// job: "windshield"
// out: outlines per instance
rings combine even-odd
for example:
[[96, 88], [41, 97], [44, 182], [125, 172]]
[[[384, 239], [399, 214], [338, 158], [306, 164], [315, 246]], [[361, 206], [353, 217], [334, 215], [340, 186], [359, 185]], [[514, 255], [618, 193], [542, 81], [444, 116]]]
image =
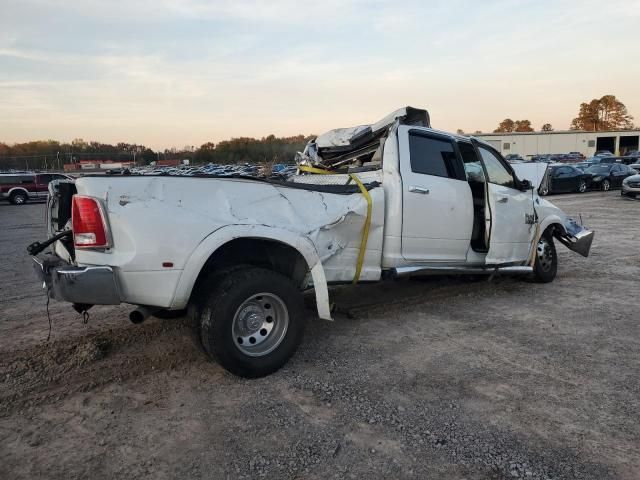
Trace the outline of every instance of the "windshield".
[[605, 165], [595, 165], [590, 167], [585, 171], [589, 173], [600, 174], [602, 174], [609, 173], [610, 167], [611, 166]]

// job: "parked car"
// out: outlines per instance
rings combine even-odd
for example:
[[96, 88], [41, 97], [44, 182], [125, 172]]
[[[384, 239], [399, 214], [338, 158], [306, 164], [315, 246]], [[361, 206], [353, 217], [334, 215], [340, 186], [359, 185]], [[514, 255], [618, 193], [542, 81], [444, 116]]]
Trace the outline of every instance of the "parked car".
[[578, 152], [569, 152], [569, 155], [570, 157], [582, 160], [586, 159], [585, 158], [585, 157], [582, 153]]
[[626, 152], [624, 156], [630, 158], [640, 159], [640, 150], [631, 150], [627, 152]]
[[230, 372], [245, 377], [265, 376], [283, 366], [301, 343], [306, 321], [302, 291], [313, 287], [319, 318], [332, 319], [328, 285], [376, 281], [413, 274], [471, 273], [490, 274], [502, 272], [532, 274], [540, 283], [553, 281], [559, 264], [553, 239], [587, 257], [594, 234], [535, 193], [546, 167], [527, 163], [511, 165], [487, 142], [430, 129], [428, 111], [405, 107], [370, 125], [330, 131], [309, 142], [296, 159], [301, 173], [284, 180], [206, 176], [87, 176], [72, 182], [52, 183], [47, 241], [30, 245], [28, 251], [35, 256], [51, 245], [54, 253], [34, 258], [40, 277], [54, 299], [69, 302], [81, 313], [93, 305], [129, 303], [136, 305], [129, 318], [136, 323], [155, 313], [189, 308], [205, 351]]
[[590, 187], [592, 175], [570, 165], [556, 164], [548, 166], [546, 177], [539, 189], [539, 194], [543, 196], [547, 194], [569, 192], [577, 192], [584, 193]]
[[130, 175], [131, 171], [127, 168], [122, 168], [108, 169], [105, 173], [108, 175]]
[[599, 156], [603, 157], [608, 156], [613, 156], [613, 153], [607, 150], [599, 150], [595, 152], [594, 156], [598, 157]]
[[579, 163], [572, 165], [582, 171], [591, 166], [592, 164], [588, 162], [579, 162]]
[[519, 163], [524, 162], [524, 158], [518, 154], [508, 154], [504, 157], [508, 162], [513, 163]]
[[618, 157], [610, 156], [595, 156], [588, 159], [587, 159], [586, 163], [588, 163], [591, 165], [606, 163], [608, 164], [619, 163]]
[[626, 177], [623, 181], [621, 191], [621, 195], [624, 196], [635, 198], [640, 194], [640, 174], [636, 174], [631, 176]]
[[537, 154], [539, 155], [534, 155], [530, 157], [530, 162], [534, 162], [536, 163], [541, 162], [545, 162], [547, 163], [553, 161], [551, 155], [545, 154]]
[[18, 173], [0, 174], [0, 200], [6, 200], [15, 205], [20, 205], [25, 204], [29, 200], [46, 198], [48, 193], [48, 185], [52, 180], [63, 179], [71, 179], [70, 176], [59, 174], [24, 172], [26, 173]]
[[592, 188], [597, 188], [606, 191], [612, 188], [620, 188], [624, 179], [634, 174], [634, 170], [628, 166], [623, 164], [615, 164], [603, 163], [598, 165], [594, 165], [585, 170], [585, 173], [592, 175], [591, 184]]

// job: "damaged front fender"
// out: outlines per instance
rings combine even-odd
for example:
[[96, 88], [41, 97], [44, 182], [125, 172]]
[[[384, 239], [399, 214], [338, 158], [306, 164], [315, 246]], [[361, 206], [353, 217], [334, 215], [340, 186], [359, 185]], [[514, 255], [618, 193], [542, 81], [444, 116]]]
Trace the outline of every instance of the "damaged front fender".
[[554, 233], [556, 238], [569, 249], [585, 257], [588, 257], [595, 232], [580, 225], [573, 219], [567, 217], [564, 221], [562, 227], [557, 229]]

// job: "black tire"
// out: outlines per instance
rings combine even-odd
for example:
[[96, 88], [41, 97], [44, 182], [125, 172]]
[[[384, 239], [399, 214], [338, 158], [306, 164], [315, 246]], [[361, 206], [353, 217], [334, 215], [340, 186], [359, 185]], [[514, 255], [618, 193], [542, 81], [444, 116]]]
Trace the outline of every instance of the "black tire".
[[[227, 270], [223, 278], [215, 274], [205, 281], [197, 293], [195, 313], [200, 331], [200, 338], [205, 351], [224, 368], [235, 375], [247, 378], [257, 378], [271, 374], [283, 366], [296, 351], [302, 340], [306, 323], [302, 294], [288, 278], [272, 270], [252, 267]], [[271, 320], [272, 330], [263, 335], [264, 328], [260, 328], [244, 337], [236, 336], [239, 326], [247, 326], [242, 321], [241, 306], [245, 309], [253, 308], [261, 311], [263, 317], [256, 313], [257, 323]], [[253, 346], [241, 339], [249, 338], [253, 340], [259, 336], [267, 347], [271, 341], [274, 347], [262, 353], [247, 353]], [[261, 293], [267, 298], [273, 298], [279, 304], [272, 306], [268, 303], [260, 305], [262, 298]], [[266, 313], [274, 311], [273, 318]], [[275, 313], [278, 309], [282, 311], [282, 315]]]
[[10, 197], [10, 202], [15, 205], [22, 205], [26, 203], [27, 203], [28, 197], [27, 193], [21, 192], [13, 192]]
[[609, 191], [611, 187], [610, 181], [608, 179], [604, 179], [602, 182], [601, 187], [602, 191]]
[[557, 273], [558, 259], [553, 239], [552, 232], [548, 229], [541, 237], [536, 247], [536, 254], [534, 266], [534, 277], [537, 282], [542, 283], [549, 283], [553, 281]]

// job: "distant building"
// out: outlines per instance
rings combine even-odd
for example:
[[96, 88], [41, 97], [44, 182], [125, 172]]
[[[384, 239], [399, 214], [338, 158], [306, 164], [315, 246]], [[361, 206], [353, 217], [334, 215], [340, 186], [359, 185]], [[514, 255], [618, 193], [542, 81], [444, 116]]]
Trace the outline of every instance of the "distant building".
[[134, 165], [132, 161], [128, 161], [98, 160], [80, 160], [76, 162], [64, 164], [64, 171], [89, 170], [103, 170], [123, 168], [129, 168]]
[[487, 142], [493, 146], [504, 155], [511, 154], [518, 154], [523, 157], [541, 154], [559, 154], [573, 152], [578, 152], [590, 158], [599, 150], [607, 150], [617, 155], [623, 155], [630, 150], [639, 150], [640, 138], [640, 130], [627, 130], [625, 131], [606, 131], [594, 132], [572, 131], [535, 132], [525, 133], [520, 132], [508, 133], [486, 133], [473, 135]]
[[183, 163], [182, 162], [182, 161], [178, 159], [162, 159], [155, 162], [155, 165], [160, 166], [177, 166]]

